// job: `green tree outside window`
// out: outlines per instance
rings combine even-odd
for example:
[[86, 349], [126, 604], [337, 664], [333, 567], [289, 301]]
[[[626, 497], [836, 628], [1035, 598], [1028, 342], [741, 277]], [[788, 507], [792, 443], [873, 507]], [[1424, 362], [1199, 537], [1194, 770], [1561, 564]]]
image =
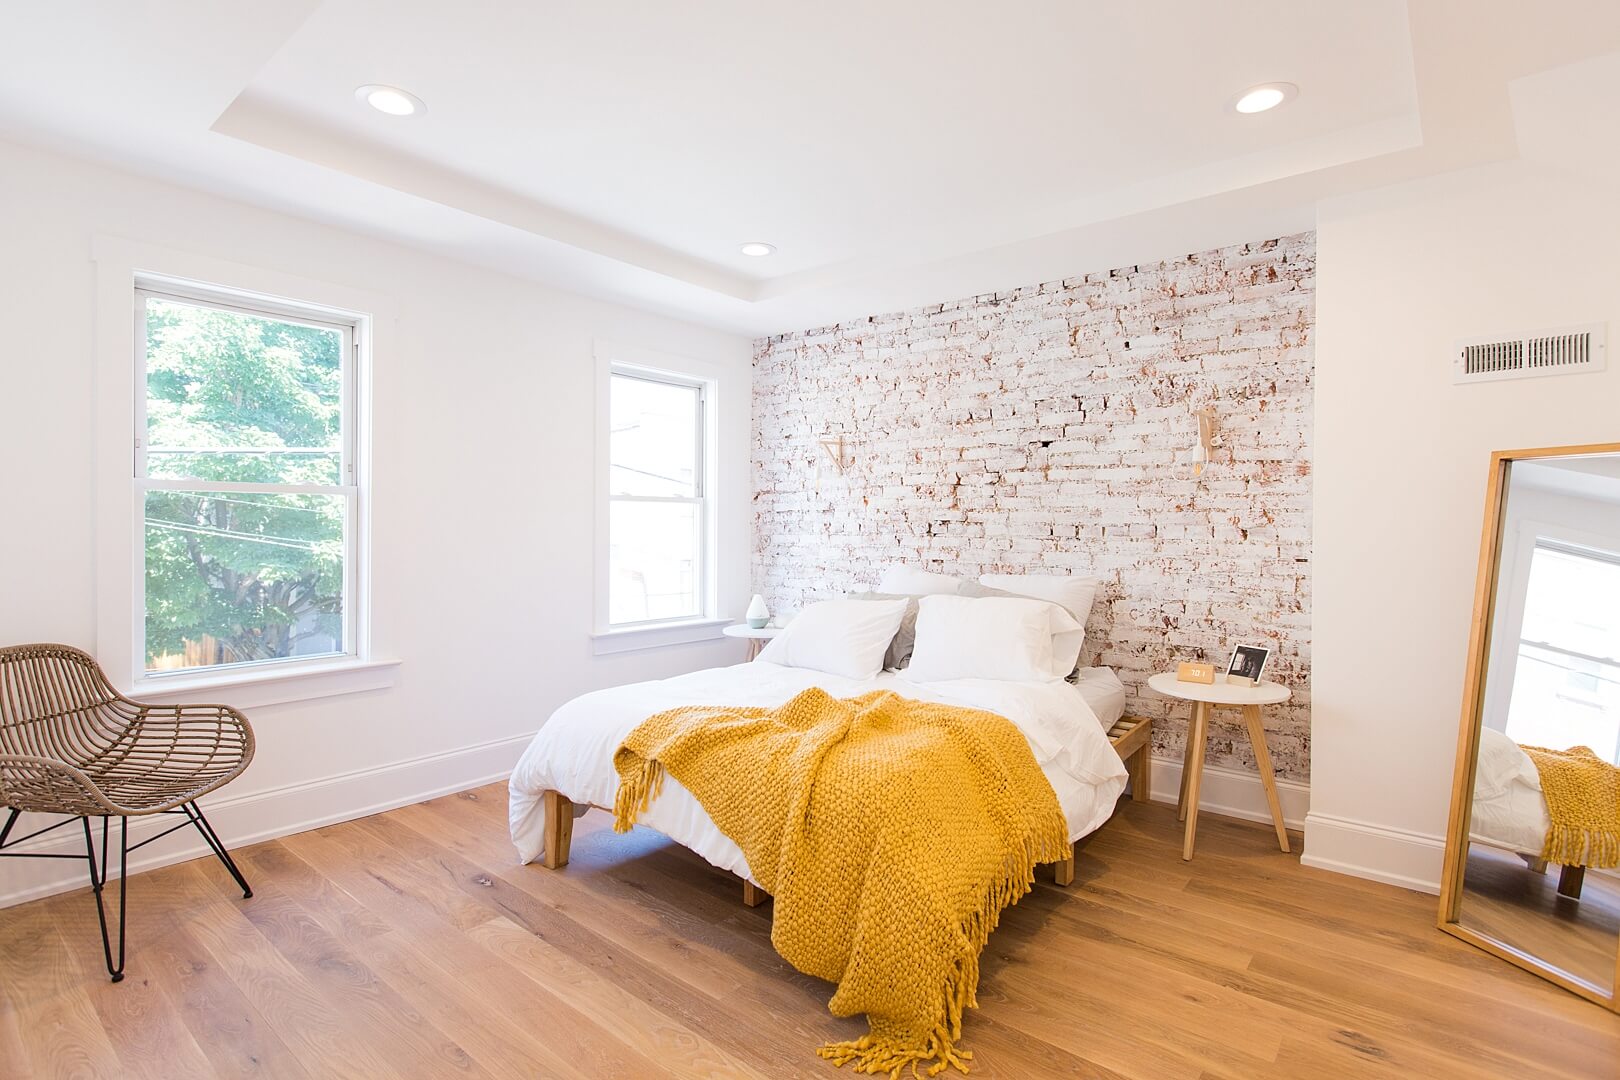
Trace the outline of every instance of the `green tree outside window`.
[[[145, 493], [145, 627], [148, 670], [344, 652], [343, 592], [348, 497], [342, 490], [343, 334], [340, 330], [148, 296], [146, 300], [146, 477], [187, 483], [185, 490], [150, 486]], [[313, 486], [331, 491], [216, 490], [213, 482]]]

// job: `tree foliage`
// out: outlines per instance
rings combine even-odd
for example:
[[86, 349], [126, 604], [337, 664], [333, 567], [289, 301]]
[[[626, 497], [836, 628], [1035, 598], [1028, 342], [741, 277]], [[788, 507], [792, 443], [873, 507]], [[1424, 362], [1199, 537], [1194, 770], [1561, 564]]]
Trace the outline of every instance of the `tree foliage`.
[[211, 638], [219, 644], [224, 662], [272, 658], [342, 647], [343, 540], [347, 501], [343, 494], [210, 490], [211, 481], [334, 486], [341, 482], [342, 336], [333, 330], [153, 298], [147, 301], [147, 474], [154, 479], [196, 481], [188, 490], [150, 489], [146, 495], [146, 645], [149, 664]]

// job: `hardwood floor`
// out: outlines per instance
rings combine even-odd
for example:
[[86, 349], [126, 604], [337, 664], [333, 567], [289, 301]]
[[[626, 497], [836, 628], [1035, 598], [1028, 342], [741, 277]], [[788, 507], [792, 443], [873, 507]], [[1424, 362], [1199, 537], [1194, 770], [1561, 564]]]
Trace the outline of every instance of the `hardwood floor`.
[[[0, 1076], [263, 1077], [840, 1077], [812, 1048], [862, 1028], [826, 1013], [829, 985], [793, 972], [769, 947], [770, 907], [744, 908], [737, 882], [652, 832], [614, 836], [600, 811], [577, 823], [570, 866], [558, 873], [516, 864], [506, 836], [505, 787], [497, 785], [249, 848], [238, 853], [257, 895], [243, 902], [216, 861], [196, 861], [132, 878], [130, 977], [112, 986], [102, 972], [93, 905], [85, 891], [0, 911]], [[1437, 931], [1433, 898], [1300, 867], [1266, 827], [1205, 815], [1196, 860], [1182, 863], [1174, 808], [1129, 802], [1082, 851], [1071, 889], [1042, 884], [1004, 918], [985, 953], [979, 1007], [965, 1023], [976, 1078], [1612, 1077], [1620, 1073], [1620, 1019]]]
[[1586, 874], [1579, 901], [1558, 896], [1559, 869], [1553, 866], [1544, 874], [1531, 873], [1519, 856], [1480, 845], [1472, 845], [1466, 864], [1460, 923], [1553, 965], [1607, 992], [1615, 984], [1617, 951], [1620, 947], [1620, 884], [1610, 875], [1595, 871]]

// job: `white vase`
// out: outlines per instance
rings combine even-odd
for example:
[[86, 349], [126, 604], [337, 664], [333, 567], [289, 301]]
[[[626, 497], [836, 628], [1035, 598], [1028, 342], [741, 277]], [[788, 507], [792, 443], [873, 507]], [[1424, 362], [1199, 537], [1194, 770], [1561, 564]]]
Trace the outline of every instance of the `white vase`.
[[766, 626], [770, 617], [769, 611], [761, 595], [755, 593], [747, 609], [745, 617], [750, 628], [759, 629]]

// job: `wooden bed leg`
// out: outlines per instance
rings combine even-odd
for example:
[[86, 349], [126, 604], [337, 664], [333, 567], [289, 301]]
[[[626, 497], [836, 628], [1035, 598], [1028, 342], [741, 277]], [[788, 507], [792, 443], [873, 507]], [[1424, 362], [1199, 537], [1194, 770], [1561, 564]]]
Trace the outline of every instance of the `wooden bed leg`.
[[1579, 900], [1584, 880], [1585, 866], [1565, 865], [1561, 867], [1557, 892], [1560, 897]]
[[542, 865], [548, 869], [559, 869], [568, 864], [574, 818], [574, 807], [570, 800], [556, 791], [546, 791], [543, 796], [545, 813], [544, 848], [542, 855]]
[[1520, 857], [1522, 858], [1530, 872], [1537, 874], [1545, 874], [1548, 868], [1548, 864], [1546, 860], [1535, 856], [1521, 853]]
[[743, 888], [743, 903], [751, 909], [759, 906], [770, 896], [765, 891], [746, 878], [742, 880]]
[[1151, 744], [1147, 743], [1140, 747], [1126, 763], [1129, 775], [1133, 801], [1144, 803], [1150, 801]]
[[1073, 845], [1071, 844], [1069, 857], [1065, 860], [1054, 863], [1054, 879], [1056, 884], [1061, 887], [1066, 887], [1073, 883], [1075, 868], [1075, 854]]

